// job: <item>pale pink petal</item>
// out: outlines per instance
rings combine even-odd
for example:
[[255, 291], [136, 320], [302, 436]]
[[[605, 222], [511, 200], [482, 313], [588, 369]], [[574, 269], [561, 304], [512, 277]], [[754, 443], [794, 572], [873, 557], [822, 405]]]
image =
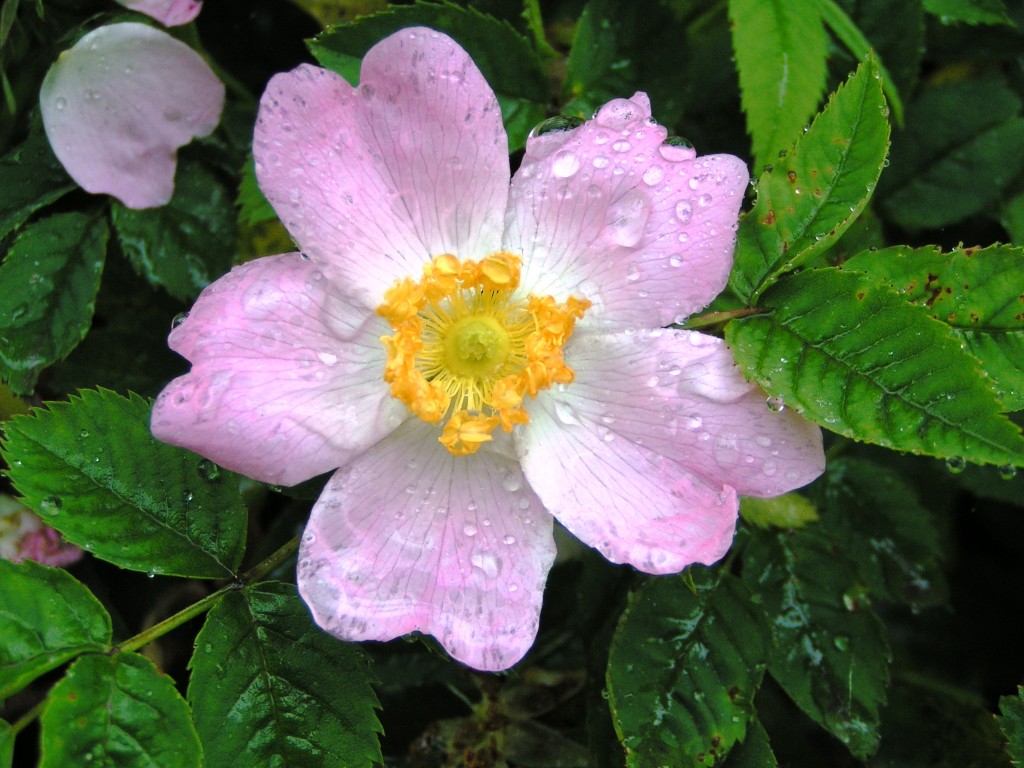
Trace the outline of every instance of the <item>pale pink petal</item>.
[[630, 440], [619, 437], [605, 425], [576, 409], [569, 394], [547, 391], [530, 403], [530, 421], [517, 435], [516, 444], [526, 478], [549, 511], [576, 537], [599, 550], [609, 561], [628, 564], [648, 573], [675, 573], [694, 563], [710, 564], [721, 558], [730, 547], [737, 517], [738, 503], [734, 489], [707, 481], [680, 464]]
[[617, 438], [634, 441], [681, 463], [686, 469], [712, 483], [730, 486], [743, 495], [766, 497], [781, 494], [810, 483], [825, 469], [821, 430], [789, 409], [777, 413], [767, 406], [767, 395], [755, 384], [745, 381], [723, 340], [695, 332], [658, 330], [634, 333], [584, 334], [575, 336], [566, 351], [566, 359], [577, 375], [568, 393], [574, 397], [574, 408]]
[[467, 53], [451, 39], [429, 29], [403, 29], [374, 46], [364, 57], [358, 90], [332, 72], [306, 65], [272, 79], [263, 96], [255, 133], [254, 150], [259, 184], [301, 249], [373, 308], [380, 303], [384, 291], [400, 276], [420, 277], [422, 265], [432, 256], [450, 252], [463, 259], [479, 259], [499, 247], [509, 179], [507, 140], [496, 98]]
[[298, 586], [320, 627], [345, 640], [388, 640], [416, 630], [433, 635], [453, 657], [478, 670], [500, 670], [514, 665], [529, 649], [537, 631], [543, 587], [555, 554], [551, 519], [525, 482], [514, 457], [486, 448], [468, 457], [454, 457], [437, 442], [437, 429], [414, 418], [333, 475], [311, 514], [299, 555]]
[[45, 76], [39, 97], [45, 131], [55, 154], [73, 179], [88, 192], [111, 194], [131, 209], [165, 205], [173, 194], [177, 149], [197, 137], [209, 134], [219, 121], [224, 99], [224, 86], [198, 54], [164, 32], [140, 23], [120, 23], [97, 28], [61, 55]]
[[528, 140], [525, 159], [513, 179], [504, 242], [508, 250], [526, 254], [522, 285], [526, 290], [562, 299], [570, 293], [594, 302], [584, 321], [589, 326], [652, 328], [668, 325], [704, 307], [725, 287], [731, 266], [738, 212], [750, 174], [740, 159], [722, 154], [697, 158], [691, 149], [664, 145], [666, 130], [652, 121], [648, 98], [640, 92], [630, 100], [620, 99], [607, 103], [591, 121], [570, 132], [548, 134]]
[[14, 563], [29, 560], [52, 567], [67, 567], [79, 561], [83, 554], [82, 550], [76, 546], [65, 542], [56, 530], [44, 525], [38, 529], [25, 534], [20, 543], [18, 555], [14, 559]]
[[406, 415], [405, 406], [391, 397], [383, 376], [385, 354], [378, 338], [390, 329], [379, 316], [345, 302], [314, 264], [295, 253], [259, 259], [237, 267], [205, 289], [186, 319], [170, 333], [170, 346], [194, 363], [190, 373], [171, 382], [153, 405], [152, 432], [161, 441], [189, 448], [226, 467], [262, 481], [290, 485], [335, 468], [394, 429]]
[[154, 18], [167, 26], [176, 26], [188, 23], [195, 19], [202, 9], [202, 0], [115, 0], [121, 5]]

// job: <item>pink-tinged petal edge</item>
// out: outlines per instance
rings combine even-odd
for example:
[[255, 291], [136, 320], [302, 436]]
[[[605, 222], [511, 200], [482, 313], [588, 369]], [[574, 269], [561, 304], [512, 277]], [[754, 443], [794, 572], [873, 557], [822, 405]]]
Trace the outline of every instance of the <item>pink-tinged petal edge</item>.
[[734, 489], [707, 482], [678, 463], [632, 441], [618, 438], [604, 425], [575, 410], [570, 398], [549, 390], [530, 403], [530, 421], [517, 436], [516, 444], [524, 474], [546, 508], [574, 535], [613, 562], [630, 564], [642, 571], [656, 574], [675, 573], [694, 563], [712, 564], [723, 556], [731, 544], [739, 505]]
[[320, 627], [344, 640], [388, 640], [417, 630], [434, 636], [454, 658], [476, 669], [494, 671], [508, 668], [522, 658], [536, 637], [544, 582], [555, 555], [551, 519], [525, 481], [514, 458], [486, 448], [469, 457], [453, 457], [437, 441], [437, 428], [410, 419], [397, 431], [342, 468], [331, 479], [312, 512], [299, 552], [298, 588]]
[[59, 532], [49, 526], [43, 525], [41, 527], [25, 534], [19, 545], [19, 552], [14, 561], [19, 562], [29, 560], [52, 567], [68, 567], [81, 559], [83, 553], [80, 548], [63, 540]]
[[144, 208], [166, 204], [172, 196], [177, 149], [197, 137], [208, 135], [218, 124], [225, 96], [224, 86], [195, 51], [162, 31], [141, 23], [121, 23], [98, 27], [61, 55], [45, 76], [39, 99], [45, 131], [54, 152], [71, 177], [88, 192], [111, 194], [129, 208]]
[[652, 121], [647, 95], [638, 92], [630, 100], [616, 99], [600, 109], [594, 119], [573, 130], [530, 138], [523, 161], [513, 180], [504, 242], [507, 249], [524, 254], [523, 289], [563, 299], [571, 293], [594, 302], [583, 323], [590, 327], [623, 328], [655, 328], [677, 322], [707, 305], [725, 287], [732, 262], [738, 213], [750, 175], [742, 160], [725, 154], [697, 157], [691, 148], [665, 145], [666, 130]]
[[400, 276], [419, 277], [423, 263], [442, 252], [476, 260], [499, 248], [509, 180], [507, 141], [496, 97], [466, 52], [449, 38], [431, 30], [418, 28], [399, 31], [374, 46], [363, 58], [360, 87], [356, 90], [337, 74], [306, 65], [273, 78], [263, 95], [253, 143], [259, 185], [296, 241], [332, 277], [349, 287], [367, 307], [378, 306], [387, 288]]
[[196, 18], [202, 9], [202, 0], [114, 0], [121, 5], [154, 18], [166, 26], [179, 26], [190, 22]]
[[193, 450], [228, 468], [265, 482], [291, 485], [336, 468], [394, 429], [406, 415], [405, 406], [391, 397], [383, 376], [385, 352], [378, 338], [389, 330], [382, 318], [346, 302], [314, 264], [295, 254], [261, 258], [237, 267], [205, 289], [186, 319], [170, 333], [170, 346], [193, 363], [191, 372], [172, 381], [154, 403], [151, 428], [159, 440]]
[[635, 333], [576, 334], [566, 352], [566, 360], [575, 371], [577, 378], [566, 394], [573, 397], [573, 407], [592, 422], [602, 425], [615, 438], [637, 442], [683, 465], [689, 471], [711, 483], [730, 486], [742, 495], [768, 497], [781, 494], [810, 483], [825, 470], [821, 429], [790, 410], [776, 412], [767, 406], [767, 396], [758, 386], [745, 380], [723, 340], [703, 334], [669, 329]]

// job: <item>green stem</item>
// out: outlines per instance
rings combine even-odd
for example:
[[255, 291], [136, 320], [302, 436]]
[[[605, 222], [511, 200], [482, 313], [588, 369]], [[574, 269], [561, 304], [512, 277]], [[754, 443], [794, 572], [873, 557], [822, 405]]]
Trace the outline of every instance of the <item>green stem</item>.
[[11, 724], [11, 738], [13, 738], [39, 716], [47, 699], [42, 699], [37, 704], [27, 711], [19, 718]]
[[290, 557], [298, 548], [299, 536], [296, 536], [264, 560], [229, 584], [169, 617], [112, 648], [110, 652], [123, 652], [136, 650], [211, 609], [228, 592], [236, 590], [249, 583], [257, 581], [273, 571]]
[[715, 325], [723, 324], [733, 319], [740, 318], [763, 312], [765, 310], [755, 307], [727, 311], [713, 312], [688, 319], [681, 327], [687, 330], [694, 330]]
[[552, 59], [557, 58], [559, 54], [548, 42], [545, 35], [539, 0], [525, 0], [522, 15], [533, 35], [539, 53], [546, 58]]

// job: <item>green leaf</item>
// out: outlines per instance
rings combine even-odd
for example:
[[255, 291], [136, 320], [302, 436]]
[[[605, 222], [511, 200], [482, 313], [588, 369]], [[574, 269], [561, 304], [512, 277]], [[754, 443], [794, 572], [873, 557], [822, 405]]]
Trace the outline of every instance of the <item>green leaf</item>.
[[882, 211], [889, 220], [908, 229], [934, 228], [952, 224], [983, 210], [1024, 170], [1024, 118], [1020, 117], [1021, 101], [1001, 80], [993, 77], [977, 77], [947, 85], [936, 86], [924, 91], [907, 109], [906, 128], [894, 137], [890, 167], [879, 184], [878, 197]]
[[220, 768], [262, 768], [267, 765], [358, 768], [383, 762], [377, 737], [381, 730], [374, 711], [379, 705], [371, 686], [373, 675], [367, 658], [357, 646], [339, 642], [312, 624], [308, 611], [291, 585], [264, 583], [228, 594], [210, 613], [196, 640], [190, 667], [192, 672], [188, 693], [208, 765]]
[[977, 463], [1024, 465], [1024, 441], [1018, 428], [998, 412], [1001, 408], [974, 360], [924, 308], [916, 307], [882, 286], [873, 285], [863, 276], [834, 267], [792, 274], [764, 294], [762, 304], [770, 312], [732, 321], [726, 328], [726, 340], [745, 375], [813, 421], [847, 437], [903, 451]]
[[731, 283], [735, 293], [754, 302], [764, 288], [775, 282], [781, 274], [803, 264], [835, 243], [866, 206], [882, 169], [888, 147], [889, 128], [878, 72], [870, 58], [839, 88], [805, 134], [801, 135], [791, 152], [780, 158], [772, 170], [763, 173], [758, 183], [756, 204], [741, 222]]
[[999, 708], [1002, 716], [998, 718], [1000, 728], [1007, 739], [1006, 750], [1015, 766], [1024, 766], [1024, 687], [1018, 687], [1017, 696], [1004, 696], [999, 699]]
[[0, 558], [0, 582], [3, 586], [4, 599], [0, 605], [0, 700], [11, 695], [42, 674], [59, 666], [80, 653], [104, 650], [112, 638], [111, 621], [106, 611], [92, 593], [63, 569], [47, 567], [28, 561], [18, 565]]
[[181, 159], [176, 176], [174, 194], [168, 205], [135, 211], [115, 202], [112, 208], [112, 220], [122, 249], [138, 272], [154, 285], [162, 286], [173, 296], [182, 300], [193, 300], [203, 288], [230, 268], [236, 241], [236, 214], [230, 189], [208, 168], [193, 160]]
[[650, 579], [632, 595], [612, 641], [607, 672], [609, 699], [616, 730], [627, 753], [627, 766], [717, 766], [737, 741], [743, 739], [753, 712], [752, 700], [763, 675], [766, 644], [765, 632], [744, 586], [727, 573], [717, 583], [714, 575], [702, 568], [693, 576], [698, 585], [695, 595], [684, 578], [667, 576]]
[[20, 225], [35, 211], [57, 200], [76, 186], [52, 152], [45, 134], [40, 131], [31, 134], [23, 143], [0, 158], [0, 189], [4, 190], [0, 198], [0, 238]]
[[[864, 61], [872, 53], [872, 45], [855, 23], [835, 0], [821, 0], [821, 11], [823, 19], [831, 31], [848, 49], [856, 61]], [[897, 125], [903, 125], [903, 103], [893, 79], [882, 61], [876, 58], [875, 62], [881, 79], [883, 92], [890, 107]]]
[[896, 471], [871, 461], [842, 458], [830, 463], [823, 480], [814, 486], [822, 518], [822, 524], [836, 540], [843, 542], [844, 553], [857, 565], [857, 572], [872, 594], [887, 600], [901, 602], [916, 610], [941, 604], [946, 600], [947, 592], [942, 565], [943, 554], [933, 514], [921, 504], [912, 486]]
[[995, 245], [987, 248], [958, 248], [944, 255], [939, 248], [913, 248], [901, 246], [860, 254], [847, 262], [847, 268], [862, 270], [875, 282], [887, 285], [910, 301], [927, 309], [932, 316], [950, 326], [954, 334], [981, 363], [981, 368], [990, 379], [1005, 409], [1010, 412], [1024, 409], [1024, 284], [1021, 277], [1024, 272], [1024, 247]]
[[15, 393], [31, 393], [42, 369], [69, 354], [88, 332], [105, 258], [108, 231], [104, 219], [77, 213], [57, 214], [32, 224], [21, 231], [0, 267], [0, 373]]
[[116, 766], [122, 768], [198, 768], [203, 762], [199, 741], [192, 725], [188, 706], [177, 691], [172, 679], [159, 672], [150, 660], [133, 652], [114, 655], [87, 655], [75, 662], [61, 681], [51, 690], [41, 717], [42, 768], [67, 768], [71, 766]]
[[238, 219], [242, 223], [253, 225], [267, 221], [274, 221], [278, 216], [259, 188], [255, 173], [254, 158], [250, 155], [242, 171], [237, 200], [239, 208]]
[[973, 25], [981, 24], [992, 25], [996, 24], [1009, 25], [1014, 24], [1007, 14], [1005, 6], [1002, 0], [924, 0], [923, 4], [926, 11], [939, 18], [940, 22], [946, 25], [961, 23]]
[[149, 433], [150, 403], [135, 395], [125, 399], [107, 390], [85, 390], [68, 402], [48, 403], [48, 410], [35, 409], [31, 415], [16, 417], [7, 424], [3, 451], [14, 485], [33, 509], [70, 541], [121, 567], [150, 572], [202, 578], [228, 578], [233, 576], [243, 553], [246, 530], [246, 512], [239, 497], [236, 476], [187, 451], [157, 442]]
[[774, 527], [783, 528], [800, 528], [819, 519], [818, 513], [813, 503], [803, 496], [796, 493], [788, 493], [777, 497], [767, 498], [741, 497], [740, 513], [745, 521], [762, 528]]
[[520, 102], [532, 103], [531, 112], [541, 115], [526, 126], [507, 124], [511, 151], [522, 147], [529, 129], [543, 117], [544, 108], [550, 99], [548, 80], [542, 60], [528, 39], [506, 22], [487, 15], [473, 8], [463, 8], [447, 2], [438, 4], [428, 3], [393, 7], [385, 11], [331, 27], [308, 43], [310, 50], [321, 64], [338, 72], [355, 84], [359, 61], [372, 46], [388, 35], [406, 27], [424, 26], [443, 31], [465, 48], [501, 101], [509, 103]]
[[778, 764], [772, 751], [768, 736], [760, 722], [755, 719], [749, 723], [746, 736], [742, 743], [738, 744], [733, 748], [722, 768], [777, 768]]
[[740, 82], [742, 101], [758, 169], [773, 162], [779, 150], [787, 149], [816, 110], [826, 85], [826, 64], [828, 43], [818, 0], [729, 0], [729, 16], [732, 22], [733, 45]]
[[768, 671], [801, 709], [848, 746], [852, 753], [863, 760], [878, 748], [879, 707], [884, 703], [890, 654], [882, 624], [863, 599], [854, 566], [842, 554], [836, 541], [826, 536], [820, 525], [800, 530], [777, 533], [756, 531], [744, 555], [743, 578], [768, 619], [772, 641]]

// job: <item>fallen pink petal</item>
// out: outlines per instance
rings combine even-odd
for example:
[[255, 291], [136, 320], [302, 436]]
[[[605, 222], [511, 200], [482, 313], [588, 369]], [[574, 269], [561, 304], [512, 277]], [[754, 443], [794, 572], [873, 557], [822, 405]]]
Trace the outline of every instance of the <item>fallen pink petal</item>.
[[45, 77], [39, 97], [45, 131], [55, 154], [72, 178], [90, 193], [112, 195], [129, 208], [146, 208], [167, 204], [173, 193], [177, 150], [195, 138], [208, 135], [218, 124], [224, 101], [224, 86], [197, 52], [161, 31], [140, 23], [120, 23], [96, 28], [63, 53]]
[[166, 26], [177, 26], [189, 23], [195, 19], [202, 9], [202, 0], [116, 0], [120, 5], [147, 15], [159, 21]]
[[264, 482], [290, 485], [336, 469], [313, 509], [299, 551], [298, 587], [319, 625], [343, 640], [387, 640], [415, 631], [433, 635], [455, 659], [481, 670], [508, 669], [527, 653], [537, 633], [544, 584], [555, 555], [554, 520], [611, 560], [657, 575], [719, 560], [733, 543], [739, 495], [774, 496], [807, 484], [825, 467], [820, 430], [793, 413], [768, 409], [764, 392], [744, 379], [721, 339], [669, 327], [708, 305], [726, 285], [749, 169], [732, 155], [705, 155], [667, 142], [644, 93], [610, 101], [581, 127], [530, 137], [521, 165], [511, 179], [506, 135], [496, 97], [466, 51], [441, 33], [417, 27], [396, 33], [373, 47], [364, 57], [358, 89], [333, 72], [305, 65], [271, 80], [262, 99], [253, 145], [259, 185], [302, 251], [244, 263], [206, 289], [169, 341], [193, 366], [158, 397], [151, 422], [154, 435]]
[[53, 567], [68, 567], [82, 558], [82, 551], [78, 547], [64, 541], [57, 531], [44, 523], [36, 514], [17, 500], [5, 494], [0, 494], [0, 558], [17, 563], [29, 560]]

